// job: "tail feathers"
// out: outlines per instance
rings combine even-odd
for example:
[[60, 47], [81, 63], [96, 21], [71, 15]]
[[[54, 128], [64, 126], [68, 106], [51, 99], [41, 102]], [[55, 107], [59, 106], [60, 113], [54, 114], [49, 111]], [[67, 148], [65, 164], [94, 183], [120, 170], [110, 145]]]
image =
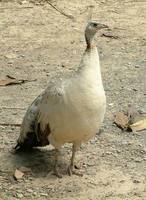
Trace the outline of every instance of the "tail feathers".
[[48, 137], [51, 132], [51, 130], [49, 124], [46, 125], [45, 130], [42, 131], [41, 128], [40, 123], [37, 123], [36, 126], [33, 131], [30, 131], [26, 132], [25, 137], [24, 139], [21, 134], [23, 133], [21, 131], [19, 138], [17, 142], [17, 144], [14, 149], [17, 151], [28, 151], [32, 149], [34, 147], [40, 147], [44, 146], [49, 145], [49, 142]]
[[17, 151], [29, 151], [33, 149], [33, 147], [40, 147], [44, 146], [49, 145], [49, 142], [47, 138], [44, 140], [42, 140], [38, 141], [38, 139], [35, 133], [33, 132], [29, 132], [28, 131], [27, 136], [23, 141], [19, 141], [18, 139], [16, 146], [13, 148]]

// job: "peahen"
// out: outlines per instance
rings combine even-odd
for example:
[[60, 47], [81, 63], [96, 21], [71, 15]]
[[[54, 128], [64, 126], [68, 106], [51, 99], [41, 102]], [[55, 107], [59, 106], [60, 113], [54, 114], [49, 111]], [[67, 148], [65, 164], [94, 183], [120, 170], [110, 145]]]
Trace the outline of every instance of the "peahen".
[[26, 150], [33, 148], [31, 147], [43, 146], [51, 144], [55, 147], [55, 162], [54, 171], [57, 176], [61, 177], [58, 170], [58, 163], [59, 151], [62, 146], [66, 143], [73, 143], [72, 151], [72, 155], [68, 170], [69, 175], [76, 173], [74, 166], [75, 153], [82, 143], [87, 141], [96, 135], [103, 121], [106, 108], [106, 99], [104, 90], [102, 82], [99, 59], [97, 48], [94, 41], [94, 37], [99, 30], [107, 27], [108, 26], [92, 21], [87, 24], [85, 31], [85, 37], [87, 46], [84, 53], [81, 61], [77, 70], [73, 72], [68, 76], [62, 76], [61, 78], [55, 77], [49, 82], [48, 86], [43, 93], [39, 95], [29, 107], [25, 115], [21, 126], [20, 135], [17, 142], [15, 149]]

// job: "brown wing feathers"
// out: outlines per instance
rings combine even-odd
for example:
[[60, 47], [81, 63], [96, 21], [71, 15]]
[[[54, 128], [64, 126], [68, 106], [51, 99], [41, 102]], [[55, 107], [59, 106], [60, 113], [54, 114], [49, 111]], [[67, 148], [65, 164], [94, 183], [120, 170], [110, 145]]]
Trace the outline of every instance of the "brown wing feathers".
[[42, 131], [40, 127], [40, 123], [38, 123], [35, 128], [33, 132], [28, 132], [26, 135], [26, 137], [22, 143], [21, 143], [18, 141], [17, 145], [15, 147], [16, 150], [20, 150], [21, 152], [21, 150], [25, 151], [30, 150], [34, 147], [44, 146], [49, 145], [49, 143], [48, 136], [51, 132], [49, 124], [48, 123], [44, 131]]

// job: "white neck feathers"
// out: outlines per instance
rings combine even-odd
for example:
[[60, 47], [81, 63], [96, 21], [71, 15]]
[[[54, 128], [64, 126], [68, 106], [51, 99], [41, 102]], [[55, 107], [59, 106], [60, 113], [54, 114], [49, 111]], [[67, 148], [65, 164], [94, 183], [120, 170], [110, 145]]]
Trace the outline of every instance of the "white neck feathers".
[[102, 84], [101, 74], [100, 67], [98, 52], [96, 47], [91, 47], [93, 48], [86, 49], [81, 62], [80, 65], [79, 70], [83, 77], [84, 78], [87, 80], [90, 79], [94, 79], [92, 80], [98, 82], [98, 84]]

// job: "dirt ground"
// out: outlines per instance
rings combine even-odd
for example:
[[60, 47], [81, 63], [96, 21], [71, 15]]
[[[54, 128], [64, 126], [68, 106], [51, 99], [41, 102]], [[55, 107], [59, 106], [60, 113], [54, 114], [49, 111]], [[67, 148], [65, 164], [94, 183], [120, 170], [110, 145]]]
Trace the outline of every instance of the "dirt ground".
[[[103, 82], [107, 98], [107, 111], [101, 134], [98, 135], [87, 144], [83, 144], [78, 153], [77, 161], [80, 165], [84, 173], [82, 178], [74, 175], [70, 177], [66, 174], [66, 170], [70, 155], [70, 145], [66, 145], [62, 150], [62, 159], [60, 162], [60, 167], [64, 176], [60, 179], [51, 174], [54, 153], [51, 147], [47, 147], [40, 150], [36, 150], [28, 155], [25, 154], [13, 155], [10, 151], [15, 144], [19, 133], [19, 127], [15, 126], [0, 126], [0, 200], [32, 199], [41, 200], [51, 199], [74, 200], [146, 200], [146, 132], [142, 131], [138, 133], [134, 133], [122, 131], [113, 124], [113, 114], [122, 109], [126, 110], [129, 104], [134, 105], [136, 110], [140, 112], [142, 117], [146, 111], [146, 1], [130, 0], [126, 0], [122, 1], [118, 0], [89, 0], [85, 1], [79, 0], [70, 1], [64, 0], [50, 2], [65, 13], [70, 17], [65, 16], [57, 11], [45, 2], [35, 1], [31, 3], [26, 0], [17, 2], [7, 1], [0, 1], [0, 79], [5, 79], [7, 74], [20, 79], [36, 80], [25, 84], [2, 87], [0, 87], [0, 124], [4, 123], [13, 124], [20, 124], [28, 106], [32, 101], [46, 86], [49, 79], [56, 73], [61, 71], [65, 72], [70, 70], [74, 70], [78, 65], [85, 47], [84, 34], [84, 28], [90, 17], [90, 6], [93, 6], [92, 19], [105, 23], [111, 28], [108, 30], [103, 30], [98, 34], [97, 41], [101, 61]], [[32, 169], [21, 180], [17, 181], [13, 179], [13, 174], [16, 168], [21, 169], [25, 167]], [[103, 33], [112, 35], [115, 37], [106, 37], [102, 35]]]

